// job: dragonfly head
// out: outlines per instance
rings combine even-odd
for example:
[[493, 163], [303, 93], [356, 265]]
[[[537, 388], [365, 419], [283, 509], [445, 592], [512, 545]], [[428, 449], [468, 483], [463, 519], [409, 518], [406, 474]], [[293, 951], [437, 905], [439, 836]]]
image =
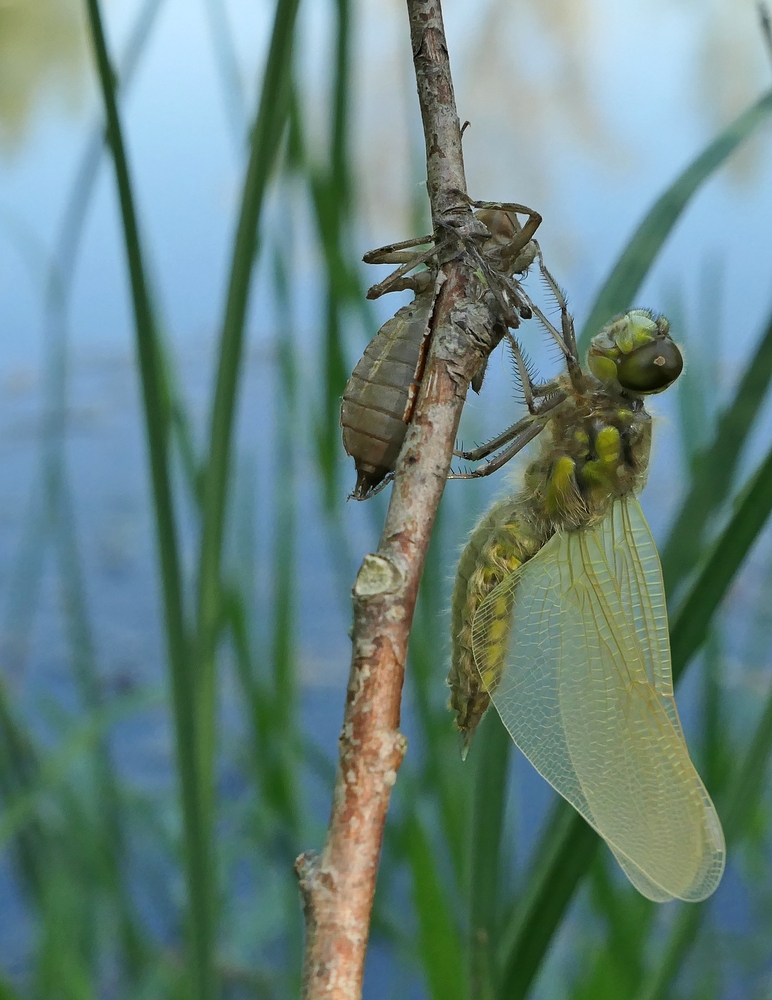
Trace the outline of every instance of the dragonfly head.
[[593, 374], [609, 389], [621, 389], [628, 394], [647, 395], [660, 392], [672, 385], [683, 369], [683, 357], [678, 347], [670, 337], [669, 323], [665, 317], [657, 317], [647, 310], [633, 310], [607, 324], [592, 340], [588, 353], [588, 365]]

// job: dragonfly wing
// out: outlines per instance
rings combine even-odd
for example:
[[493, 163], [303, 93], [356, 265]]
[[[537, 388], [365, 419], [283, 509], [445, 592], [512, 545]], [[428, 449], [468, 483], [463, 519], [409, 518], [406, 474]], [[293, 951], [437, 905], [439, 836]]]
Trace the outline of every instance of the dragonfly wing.
[[675, 729], [681, 734], [681, 727], [674, 699], [666, 602], [660, 562], [655, 543], [638, 501], [634, 497], [614, 503], [606, 530], [600, 533], [605, 549], [605, 556], [617, 585], [620, 605], [626, 618], [633, 626], [649, 682], [661, 697]]
[[724, 840], [717, 814], [688, 754], [674, 702], [663, 585], [655, 545], [636, 499], [618, 500], [604, 520], [588, 530], [555, 535], [534, 558], [500, 584], [481, 605], [474, 618], [472, 643], [477, 666], [490, 665], [491, 636], [498, 636], [504, 667], [491, 698], [516, 744], [542, 774], [604, 838], [633, 884], [646, 896], [659, 902], [675, 898], [694, 901], [705, 898], [716, 888], [724, 867]]

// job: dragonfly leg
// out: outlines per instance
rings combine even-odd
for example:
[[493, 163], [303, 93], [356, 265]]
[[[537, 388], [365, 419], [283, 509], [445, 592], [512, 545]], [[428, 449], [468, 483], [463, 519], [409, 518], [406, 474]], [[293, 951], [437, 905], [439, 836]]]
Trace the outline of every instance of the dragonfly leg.
[[483, 445], [468, 451], [457, 449], [453, 452], [454, 456], [461, 458], [467, 461], [476, 462], [487, 457], [509, 443], [512, 439], [526, 430], [533, 424], [534, 417], [530, 415], [520, 420]]
[[543, 394], [537, 391], [542, 387], [536, 386], [519, 344], [515, 337], [507, 330], [506, 337], [514, 358], [517, 372], [522, 387], [525, 403], [529, 411], [533, 416], [538, 412], [534, 400], [536, 395]]
[[557, 302], [561, 312], [561, 319], [562, 339], [566, 349], [565, 353], [568, 370], [573, 383], [580, 377], [580, 369], [575, 331], [573, 319], [568, 309], [565, 295], [545, 265], [541, 252], [539, 252], [538, 261], [541, 273]]
[[370, 499], [379, 493], [389, 484], [393, 481], [395, 473], [393, 471], [388, 473], [375, 487], [369, 487], [366, 485], [361, 485], [358, 481], [354, 490], [348, 495], [347, 500], [355, 499], [360, 500], [365, 500]]
[[413, 238], [392, 244], [386, 245], [367, 252], [363, 257], [364, 262], [370, 264], [393, 263], [402, 263], [408, 258], [405, 254], [402, 259], [395, 259], [394, 254], [402, 251], [429, 244], [433, 244], [434, 240], [434, 236], [430, 235], [425, 237]]
[[528, 216], [525, 224], [521, 226], [518, 220], [518, 230], [517, 241], [521, 250], [530, 241], [542, 222], [542, 216], [534, 210], [522, 204], [509, 202], [483, 201], [469, 199], [469, 203], [476, 209], [481, 210], [502, 211], [515, 216], [519, 214]]
[[520, 287], [519, 283], [500, 273], [497, 267], [492, 267], [490, 262], [473, 244], [467, 244], [467, 251], [478, 266], [481, 272], [485, 276], [488, 286], [496, 301], [501, 313], [501, 318], [505, 325], [516, 330], [520, 324], [520, 319], [530, 319], [532, 314], [529, 301]]
[[535, 421], [512, 441], [510, 445], [493, 458], [472, 472], [464, 473], [451, 473], [448, 479], [472, 479], [485, 477], [496, 471], [504, 465], [541, 432], [545, 423], [541, 421]]
[[[564, 401], [566, 397], [564, 392], [558, 392], [539, 406], [536, 414], [526, 416], [486, 443], [474, 449], [467, 451], [460, 449], [455, 449], [453, 455], [467, 461], [476, 462], [485, 458], [497, 451], [537, 422], [541, 427], [546, 422], [546, 418], [550, 410]], [[551, 383], [544, 386], [534, 387], [540, 390], [551, 391]]]
[[562, 402], [565, 397], [565, 393], [559, 393], [559, 384], [558, 380], [552, 380], [548, 382], [533, 386], [533, 393], [535, 397], [541, 397], [548, 396], [555, 397], [559, 395], [559, 399], [549, 401], [549, 406], [545, 404], [538, 412], [541, 412], [552, 407], [558, 402]]
[[365, 295], [369, 299], [374, 299], [391, 291], [395, 290], [405, 275], [419, 265], [428, 261], [437, 254], [437, 248], [433, 246], [425, 251], [411, 255], [409, 260], [405, 262], [382, 281], [370, 287]]
[[526, 299], [527, 305], [532, 314], [536, 316], [549, 334], [554, 340], [567, 360], [571, 357], [571, 352], [563, 336], [546, 316], [542, 310], [523, 292], [523, 297]]
[[428, 270], [424, 270], [413, 274], [397, 278], [389, 282], [388, 292], [412, 291], [417, 295], [427, 290], [430, 285], [433, 285], [436, 278], [435, 272]]

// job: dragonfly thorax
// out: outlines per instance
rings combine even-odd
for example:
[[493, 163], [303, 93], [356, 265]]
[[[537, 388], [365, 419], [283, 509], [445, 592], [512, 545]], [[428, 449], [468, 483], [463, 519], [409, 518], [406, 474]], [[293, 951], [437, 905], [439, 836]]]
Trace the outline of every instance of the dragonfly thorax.
[[632, 401], [598, 387], [585, 393], [572, 389], [566, 378], [563, 385], [568, 397], [559, 405], [541, 437], [540, 455], [528, 467], [525, 474], [525, 494], [531, 519], [547, 537], [558, 530], [574, 530], [586, 527], [602, 519], [615, 499], [638, 492], [644, 484], [648, 466], [651, 440], [651, 418], [639, 400]]
[[651, 440], [651, 420], [643, 405], [644, 396], [662, 391], [674, 382], [683, 368], [682, 355], [670, 336], [669, 321], [646, 310], [633, 310], [607, 324], [591, 341], [587, 361], [589, 370], [559, 379], [560, 392], [566, 397], [555, 409], [541, 436], [541, 455], [526, 469], [525, 495], [531, 521], [545, 538], [556, 531], [584, 529], [604, 518], [614, 500], [636, 493], [644, 486], [648, 466]]

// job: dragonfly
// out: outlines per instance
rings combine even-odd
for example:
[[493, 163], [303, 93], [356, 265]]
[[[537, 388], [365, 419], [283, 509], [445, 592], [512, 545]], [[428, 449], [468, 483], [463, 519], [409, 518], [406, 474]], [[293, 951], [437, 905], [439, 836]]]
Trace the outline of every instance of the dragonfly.
[[[368, 263], [391, 263], [400, 265], [391, 275], [368, 290], [368, 298], [376, 298], [387, 292], [412, 290], [415, 298], [381, 326], [354, 369], [344, 391], [340, 419], [345, 450], [355, 461], [357, 480], [351, 496], [359, 500], [371, 498], [390, 482], [414, 409], [428, 352], [431, 319], [435, 302], [438, 265], [444, 254], [459, 252], [453, 240], [427, 236], [372, 250], [363, 259]], [[519, 280], [542, 252], [533, 237], [542, 219], [537, 212], [521, 204], [472, 201], [477, 221], [484, 227], [478, 241], [468, 241], [464, 249], [476, 267], [501, 319], [498, 340], [506, 330], [517, 329], [521, 321], [536, 316], [549, 323], [524, 290]], [[471, 385], [479, 393], [485, 372], [484, 360]], [[510, 345], [516, 353], [521, 349], [510, 335]], [[429, 269], [409, 273], [423, 263]], [[414, 248], [428, 244], [428, 249], [419, 251]], [[522, 225], [517, 215], [526, 215]]]
[[541, 448], [525, 469], [521, 490], [496, 502], [474, 529], [460, 559], [452, 599], [451, 700], [466, 756], [474, 731], [491, 701], [516, 745], [542, 775], [603, 838], [634, 887], [652, 901], [706, 899], [717, 887], [724, 868], [725, 842], [718, 814], [689, 756], [674, 698], [665, 596], [658, 552], [637, 497], [645, 482], [651, 445], [651, 418], [643, 405], [647, 396], [666, 390], [679, 376], [684, 362], [664, 317], [636, 309], [608, 323], [592, 340], [585, 365], [579, 364], [573, 323], [561, 291], [547, 271], [545, 276], [560, 305], [566, 372], [542, 385], [525, 382], [529, 414], [486, 445], [457, 455], [482, 464], [465, 477], [491, 474], [536, 437]]

